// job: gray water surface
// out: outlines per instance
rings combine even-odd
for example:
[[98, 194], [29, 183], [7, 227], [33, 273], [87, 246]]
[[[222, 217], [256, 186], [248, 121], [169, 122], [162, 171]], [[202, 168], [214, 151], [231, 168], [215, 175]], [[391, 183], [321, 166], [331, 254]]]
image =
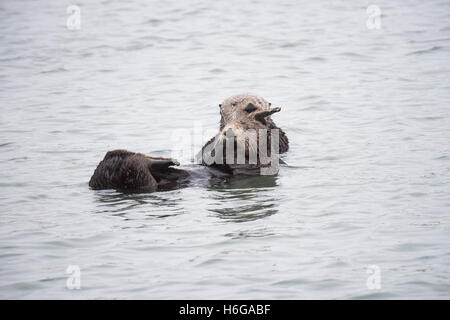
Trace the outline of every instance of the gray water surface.
[[[40, 1], [1, 1], [0, 12], [0, 298], [32, 299], [129, 298], [171, 299], [250, 298], [258, 299], [351, 298], [450, 298], [450, 122], [450, 1], [376, 1], [382, 12], [380, 30], [366, 27], [368, 1], [145, 1], [76, 1], [81, 10], [81, 30], [69, 30], [66, 25], [68, 1]], [[284, 159], [289, 164], [274, 177], [256, 177], [150, 194], [124, 194], [114, 191], [92, 191], [86, 183], [106, 151], [121, 148], [154, 155], [171, 156], [174, 145], [170, 133], [177, 129], [192, 130], [197, 120], [207, 130], [218, 130], [219, 103], [228, 96], [244, 92], [259, 94], [283, 110], [272, 118], [288, 134], [291, 149]], [[71, 291], [67, 286], [69, 265], [81, 268], [81, 289]], [[380, 289], [367, 286], [371, 270], [379, 270]]]

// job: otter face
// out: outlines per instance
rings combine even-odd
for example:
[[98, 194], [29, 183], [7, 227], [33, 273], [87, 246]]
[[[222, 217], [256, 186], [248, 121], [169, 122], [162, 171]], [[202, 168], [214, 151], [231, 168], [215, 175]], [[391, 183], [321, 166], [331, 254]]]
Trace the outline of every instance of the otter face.
[[219, 105], [220, 109], [221, 118], [220, 127], [221, 131], [228, 124], [238, 121], [251, 121], [258, 112], [270, 110], [271, 104], [266, 100], [260, 97], [252, 95], [240, 94], [241, 95], [236, 95], [226, 99], [223, 103]]

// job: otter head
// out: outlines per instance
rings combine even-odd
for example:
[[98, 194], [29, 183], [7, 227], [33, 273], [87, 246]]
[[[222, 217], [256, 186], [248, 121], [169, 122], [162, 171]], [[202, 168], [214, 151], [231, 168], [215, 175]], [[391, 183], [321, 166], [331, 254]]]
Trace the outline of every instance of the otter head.
[[[221, 117], [220, 126], [220, 130], [223, 130], [225, 126], [235, 124], [244, 121], [246, 121], [250, 123], [256, 120], [265, 126], [267, 125], [265, 118], [276, 112], [278, 112], [282, 109], [278, 108], [271, 109], [271, 103], [260, 97], [252, 95], [241, 94], [233, 96], [227, 99], [220, 104], [219, 103]], [[261, 127], [258, 123], [257, 127]]]
[[[219, 133], [204, 146], [202, 150], [203, 156], [203, 164], [210, 165], [233, 171], [239, 170], [244, 173], [259, 171], [260, 168], [272, 166], [279, 153], [287, 151], [288, 147], [288, 142], [287, 138], [282, 130], [278, 128], [270, 117], [273, 114], [282, 110], [278, 107], [273, 109], [270, 102], [260, 97], [252, 95], [242, 94], [228, 98], [219, 105], [221, 117]], [[272, 162], [266, 159], [271, 156]], [[278, 164], [278, 157], [275, 162]], [[207, 161], [204, 161], [206, 155]]]

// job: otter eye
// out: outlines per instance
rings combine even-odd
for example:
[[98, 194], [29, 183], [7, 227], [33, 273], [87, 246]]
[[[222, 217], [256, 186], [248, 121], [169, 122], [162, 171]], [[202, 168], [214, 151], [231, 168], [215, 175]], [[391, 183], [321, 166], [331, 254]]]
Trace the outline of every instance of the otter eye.
[[237, 103], [235, 102], [233, 103], [232, 104], [233, 107], [237, 106]]
[[269, 108], [272, 104], [269, 102], [268, 106], [269, 104]]

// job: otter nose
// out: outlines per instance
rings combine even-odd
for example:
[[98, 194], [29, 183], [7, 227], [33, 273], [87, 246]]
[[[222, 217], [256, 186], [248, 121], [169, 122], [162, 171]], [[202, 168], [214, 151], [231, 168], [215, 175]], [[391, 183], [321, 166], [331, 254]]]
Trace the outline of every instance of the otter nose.
[[250, 103], [245, 107], [245, 111], [249, 113], [250, 113], [256, 110], [257, 108], [256, 106], [251, 103]]

